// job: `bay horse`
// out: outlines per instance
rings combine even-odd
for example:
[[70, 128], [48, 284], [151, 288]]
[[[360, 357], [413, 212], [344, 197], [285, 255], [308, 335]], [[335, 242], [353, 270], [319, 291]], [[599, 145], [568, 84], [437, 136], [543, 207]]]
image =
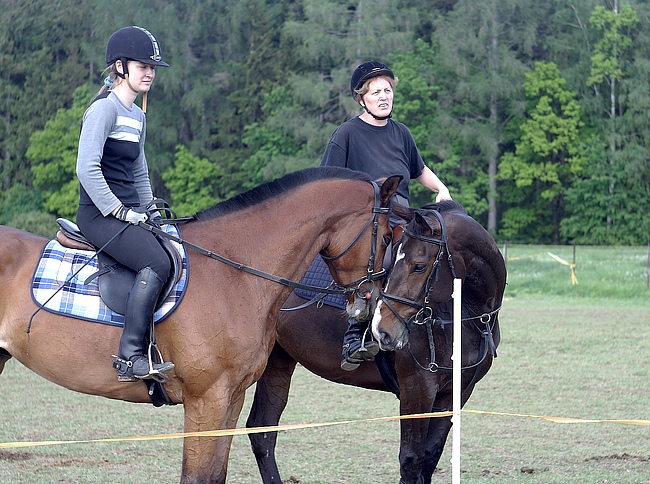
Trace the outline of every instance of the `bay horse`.
[[[340, 369], [341, 343], [347, 324], [346, 312], [331, 306], [311, 305], [297, 311], [282, 312], [277, 327], [277, 339], [264, 373], [257, 383], [247, 427], [276, 426], [287, 403], [292, 374], [298, 362], [313, 373], [333, 382], [381, 391], [391, 391], [399, 397], [400, 415], [450, 411], [452, 407], [452, 386], [451, 357], [453, 330], [450, 298], [453, 290], [453, 272], [462, 279], [463, 359], [462, 404], [468, 400], [476, 384], [490, 369], [499, 341], [498, 313], [505, 288], [506, 270], [504, 261], [491, 235], [456, 202], [444, 202], [412, 210], [393, 203], [392, 211], [408, 221], [400, 241], [395, 242], [393, 252], [394, 264], [390, 271], [382, 293], [381, 321], [376, 321], [373, 329], [384, 351], [380, 352], [375, 363], [367, 362], [351, 373]], [[401, 419], [400, 468], [401, 484], [429, 484], [444, 448], [452, 424], [449, 416], [427, 419]], [[249, 434], [263, 483], [280, 483], [281, 479], [275, 457], [277, 432]], [[285, 305], [288, 309], [301, 305], [306, 300], [292, 292]], [[386, 300], [400, 309], [400, 318], [387, 309]], [[403, 319], [419, 313], [431, 316], [409, 321]]]
[[[381, 261], [391, 234], [387, 213], [390, 196], [396, 191], [401, 176], [390, 177], [379, 187], [364, 174], [345, 169], [311, 168], [286, 175], [198, 213], [181, 227], [183, 239], [248, 268], [274, 275], [281, 281], [294, 281], [304, 274], [311, 259], [321, 253], [337, 283], [345, 287], [367, 279]], [[175, 311], [155, 327], [157, 344], [165, 358], [176, 364], [164, 387], [172, 403], [184, 405], [184, 432], [198, 432], [235, 428], [244, 400], [245, 392], [262, 374], [275, 340], [277, 315], [293, 287], [212, 259], [197, 251], [187, 251], [191, 269], [185, 296]], [[28, 340], [27, 325], [37, 308], [30, 295], [30, 282], [42, 249], [49, 240], [9, 227], [0, 227], [0, 370], [12, 356], [44, 378], [73, 391], [132, 402], [151, 402], [145, 383], [119, 383], [112, 365], [112, 355], [118, 346], [122, 328], [90, 323], [44, 311], [39, 312], [33, 320]], [[225, 483], [232, 437], [189, 436], [184, 438], [181, 483]], [[367, 303], [366, 295], [353, 295], [351, 290], [346, 292], [350, 308]], [[376, 263], [369, 264], [376, 249]]]

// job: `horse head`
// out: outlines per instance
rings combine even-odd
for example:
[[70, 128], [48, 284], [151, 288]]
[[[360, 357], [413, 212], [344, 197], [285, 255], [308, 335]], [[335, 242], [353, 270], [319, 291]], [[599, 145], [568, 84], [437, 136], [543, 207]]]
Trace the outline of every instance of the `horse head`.
[[[341, 225], [341, 229], [336, 231], [336, 236], [321, 253], [322, 257], [335, 279], [341, 281], [352, 281], [345, 284], [348, 303], [346, 309], [349, 317], [360, 320], [369, 320], [374, 311], [379, 291], [377, 280], [382, 280], [384, 273], [382, 266], [385, 252], [392, 239], [392, 232], [390, 227], [388, 214], [392, 195], [397, 191], [399, 184], [403, 177], [399, 174], [383, 180], [380, 184], [372, 182], [374, 203], [371, 216], [361, 232], [355, 233], [350, 224]], [[359, 261], [367, 261], [366, 267], [367, 271], [362, 277], [358, 278]]]
[[[408, 343], [408, 327], [411, 323], [422, 324], [432, 317], [434, 311], [438, 305], [449, 300], [453, 293], [453, 278], [464, 278], [466, 267], [459, 242], [464, 236], [461, 224], [451, 222], [450, 218], [455, 214], [462, 214], [468, 218], [463, 208], [454, 202], [450, 202], [431, 209], [426, 206], [420, 209], [411, 209], [397, 204], [393, 204], [393, 212], [407, 221], [401, 240], [395, 243], [392, 266], [375, 310], [372, 327], [374, 335], [383, 350], [398, 350]], [[452, 245], [458, 248], [458, 252], [450, 249]]]

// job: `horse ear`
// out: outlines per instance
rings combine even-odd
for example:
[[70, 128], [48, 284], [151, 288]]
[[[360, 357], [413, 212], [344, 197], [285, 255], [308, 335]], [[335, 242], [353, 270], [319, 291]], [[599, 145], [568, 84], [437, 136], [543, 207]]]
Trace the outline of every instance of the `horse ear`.
[[415, 210], [405, 206], [393, 199], [391, 203], [391, 212], [401, 218], [409, 222], [414, 218]]
[[422, 233], [426, 233], [425, 232], [429, 227], [429, 226], [426, 220], [420, 213], [416, 212], [414, 214], [414, 219], [416, 224], [420, 229]]
[[399, 184], [404, 177], [400, 175], [394, 175], [389, 177], [382, 183], [380, 191], [381, 207], [388, 207], [389, 201], [391, 196], [398, 190]]
[[436, 227], [433, 226], [433, 220], [431, 220], [427, 217], [424, 216], [420, 213], [416, 211], [414, 214], [414, 216], [416, 223], [420, 228], [423, 234], [427, 234], [434, 235]]

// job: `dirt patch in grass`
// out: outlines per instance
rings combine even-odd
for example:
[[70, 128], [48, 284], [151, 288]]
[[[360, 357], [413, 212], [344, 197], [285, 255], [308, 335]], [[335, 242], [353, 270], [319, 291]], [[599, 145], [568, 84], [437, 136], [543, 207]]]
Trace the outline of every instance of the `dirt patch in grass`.
[[650, 462], [650, 456], [637, 456], [624, 453], [622, 454], [616, 454], [605, 456], [595, 456], [585, 459], [585, 461], [605, 461], [609, 460], [622, 461], [649, 462]]
[[32, 454], [25, 452], [16, 452], [0, 450], [0, 461], [9, 461], [11, 462], [24, 461], [28, 460], [32, 458]]
[[47, 464], [48, 466], [53, 467], [66, 467], [80, 465], [100, 466], [104, 466], [111, 465], [111, 463], [108, 459], [94, 460], [96, 459], [73, 458], [61, 460]]

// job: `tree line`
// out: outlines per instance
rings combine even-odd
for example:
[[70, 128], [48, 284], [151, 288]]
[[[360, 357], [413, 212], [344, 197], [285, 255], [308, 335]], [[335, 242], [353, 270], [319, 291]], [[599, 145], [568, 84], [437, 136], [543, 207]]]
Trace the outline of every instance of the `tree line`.
[[[164, 0], [153, 2], [70, 0], [0, 1], [0, 92], [4, 101], [0, 125], [0, 223], [49, 234], [56, 216], [75, 216], [79, 188], [74, 172], [80, 121], [84, 111], [101, 86], [105, 43], [112, 32], [126, 25], [144, 26], [158, 36], [168, 68], [160, 68], [148, 101], [147, 157], [156, 195], [168, 200], [179, 215], [188, 215], [259, 184], [298, 169], [316, 165], [335, 126], [361, 112], [349, 96], [349, 77], [356, 64], [375, 58], [389, 65], [398, 77], [393, 118], [408, 125], [427, 164], [445, 181], [454, 197], [499, 240], [514, 242], [643, 245], [650, 241], [650, 84], [650, 5], [640, 0], [361, 0]], [[419, 206], [432, 201], [432, 195], [414, 184], [411, 205]]]

